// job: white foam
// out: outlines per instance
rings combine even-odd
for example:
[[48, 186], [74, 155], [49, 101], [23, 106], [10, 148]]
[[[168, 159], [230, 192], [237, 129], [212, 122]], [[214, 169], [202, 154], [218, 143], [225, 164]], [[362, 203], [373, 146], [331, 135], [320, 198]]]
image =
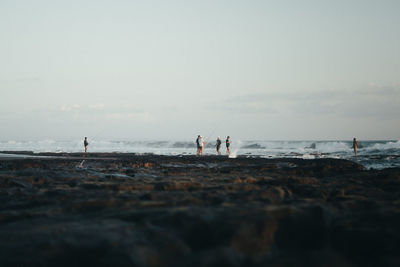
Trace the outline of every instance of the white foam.
[[383, 150], [396, 149], [400, 149], [400, 141], [396, 141], [396, 142], [376, 143], [366, 148], [370, 150]]
[[239, 149], [235, 149], [234, 151], [230, 153], [229, 158], [237, 158], [237, 156]]
[[[254, 140], [243, 141], [239, 140], [233, 140], [231, 147], [232, 151], [230, 157], [237, 157], [241, 155], [250, 156], [258, 156], [266, 158], [287, 157], [292, 157], [309, 159], [316, 158], [326, 158], [324, 157], [337, 158], [354, 159], [354, 154], [351, 140], [347, 141], [276, 141]], [[196, 146], [194, 140], [181, 140], [177, 141], [167, 140], [110, 140], [96, 139], [92, 140], [89, 138], [88, 152], [126, 152], [143, 154], [144, 153], [149, 153], [165, 155], [196, 155]], [[63, 140], [57, 140], [47, 139], [38, 141], [30, 140], [22, 141], [12, 140], [0, 141], [0, 151], [22, 151], [45, 152], [84, 152], [83, 139]], [[358, 152], [359, 156], [363, 156], [368, 161], [377, 160], [371, 156], [380, 155], [400, 155], [400, 141], [359, 141], [360, 146]], [[216, 155], [215, 146], [210, 144], [204, 148], [204, 155]], [[400, 161], [399, 157], [395, 157], [390, 163]], [[225, 154], [226, 150], [223, 145], [220, 153]]]
[[308, 154], [304, 154], [304, 156], [303, 154], [301, 158], [306, 159], [315, 159], [315, 155]]

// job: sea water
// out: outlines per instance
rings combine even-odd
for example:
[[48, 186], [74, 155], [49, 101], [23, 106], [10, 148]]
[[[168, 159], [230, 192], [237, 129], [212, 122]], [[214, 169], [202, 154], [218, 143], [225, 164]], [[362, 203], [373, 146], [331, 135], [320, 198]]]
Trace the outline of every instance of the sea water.
[[[326, 158], [335, 158], [346, 159], [358, 162], [368, 168], [374, 168], [379, 169], [391, 167], [400, 167], [400, 141], [393, 140], [375, 141], [367, 141], [359, 140], [358, 156], [354, 157], [354, 152], [352, 148], [352, 141], [277, 141], [255, 140], [236, 140], [232, 139], [231, 150], [231, 156], [248, 157], [279, 158], [301, 158], [305, 159]], [[196, 155], [196, 147], [195, 140], [104, 140], [100, 139], [94, 140], [89, 140], [88, 152], [125, 152], [142, 154], [147, 153], [151, 153], [161, 155]], [[70, 140], [54, 140], [0, 141], [0, 151], [22, 151], [45, 152], [80, 152], [84, 151], [83, 140], [72, 139]], [[216, 155], [215, 141], [210, 141], [205, 144], [204, 155]], [[222, 156], [226, 153], [226, 149], [223, 142], [221, 149]]]

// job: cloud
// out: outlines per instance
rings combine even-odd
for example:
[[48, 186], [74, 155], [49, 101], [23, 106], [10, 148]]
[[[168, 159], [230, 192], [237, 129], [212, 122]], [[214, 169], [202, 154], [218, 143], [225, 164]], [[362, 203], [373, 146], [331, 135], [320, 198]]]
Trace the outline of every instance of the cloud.
[[105, 105], [101, 103], [96, 103], [98, 104], [94, 104], [82, 105], [78, 104], [62, 105], [60, 108], [60, 110], [65, 112], [78, 111], [98, 111], [103, 110], [105, 109]]
[[2, 84], [3, 83], [7, 84], [14, 83], [29, 83], [29, 84], [41, 82], [44, 80], [37, 76], [19, 76], [21, 77], [17, 77], [5, 79], [0, 79], [0, 83]]
[[60, 110], [67, 116], [73, 116], [74, 119], [80, 118], [91, 119], [89, 120], [98, 119], [102, 119], [122, 121], [124, 120], [149, 121], [154, 119], [152, 114], [143, 109], [137, 107], [127, 106], [111, 106], [100, 103], [95, 104], [91, 104], [83, 105], [76, 104], [66, 105], [61, 105]]
[[81, 109], [81, 106], [78, 104], [74, 104], [70, 105], [62, 105], [60, 108], [61, 111], [68, 112], [73, 111], [77, 111]]
[[368, 86], [364, 88], [349, 90], [337, 90], [321, 91], [315, 94], [308, 92], [305, 94], [307, 98], [298, 97], [299, 101], [293, 103], [296, 112], [309, 113], [319, 114], [317, 113], [327, 114], [327, 113], [343, 117], [364, 118], [394, 119], [400, 117], [400, 109], [398, 108], [400, 105], [400, 86]]
[[289, 91], [257, 93], [237, 95], [226, 98], [222, 103], [214, 103], [214, 109], [242, 113], [262, 113], [269, 114], [288, 113], [296, 116], [300, 114], [305, 115], [325, 116], [330, 115], [344, 117], [371, 118], [370, 117], [385, 119], [394, 119], [400, 117], [400, 84], [384, 85], [379, 85], [373, 84], [362, 88], [343, 90], [320, 90], [316, 91], [308, 90], [288, 92]]
[[224, 100], [211, 103], [210, 106], [211, 110], [232, 112], [245, 113], [277, 113], [276, 101], [272, 101], [281, 98], [276, 94], [266, 93], [250, 94], [237, 95], [228, 97]]
[[107, 113], [105, 116], [106, 119], [111, 120], [129, 120], [144, 121], [148, 121], [153, 120], [153, 116], [148, 112], [114, 112], [112, 113]]
[[64, 106], [64, 105], [60, 107], [60, 110], [63, 111], [70, 111], [73, 109], [69, 106]]
[[97, 103], [99, 104], [94, 104], [88, 105], [88, 108], [91, 110], [103, 110], [105, 107], [105, 105], [101, 103]]

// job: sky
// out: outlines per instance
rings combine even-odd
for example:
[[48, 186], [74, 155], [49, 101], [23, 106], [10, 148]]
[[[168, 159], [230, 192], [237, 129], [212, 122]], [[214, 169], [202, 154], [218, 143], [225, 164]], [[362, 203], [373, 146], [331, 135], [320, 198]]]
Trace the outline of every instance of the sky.
[[0, 140], [63, 139], [87, 137], [119, 139], [194, 139], [198, 134], [228, 136], [235, 139], [294, 140], [320, 140], [383, 139], [400, 140], [400, 0], [345, 0], [264, 1], [212, 0], [195, 1], [183, 0], [155, 1], [115, 0], [55, 1], [1, 0], [0, 8]]

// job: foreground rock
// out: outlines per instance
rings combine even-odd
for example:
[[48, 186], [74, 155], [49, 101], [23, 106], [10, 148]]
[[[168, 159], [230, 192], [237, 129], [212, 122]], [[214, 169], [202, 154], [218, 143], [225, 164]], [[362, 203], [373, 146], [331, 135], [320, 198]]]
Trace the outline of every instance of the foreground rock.
[[57, 154], [61, 158], [9, 159], [0, 161], [0, 266], [73, 266], [78, 265], [117, 266], [398, 266], [400, 262], [400, 169], [372, 170], [368, 171], [353, 162], [330, 159], [311, 160], [208, 157], [177, 157], [125, 154], [91, 154], [88, 158], [81, 154]]

